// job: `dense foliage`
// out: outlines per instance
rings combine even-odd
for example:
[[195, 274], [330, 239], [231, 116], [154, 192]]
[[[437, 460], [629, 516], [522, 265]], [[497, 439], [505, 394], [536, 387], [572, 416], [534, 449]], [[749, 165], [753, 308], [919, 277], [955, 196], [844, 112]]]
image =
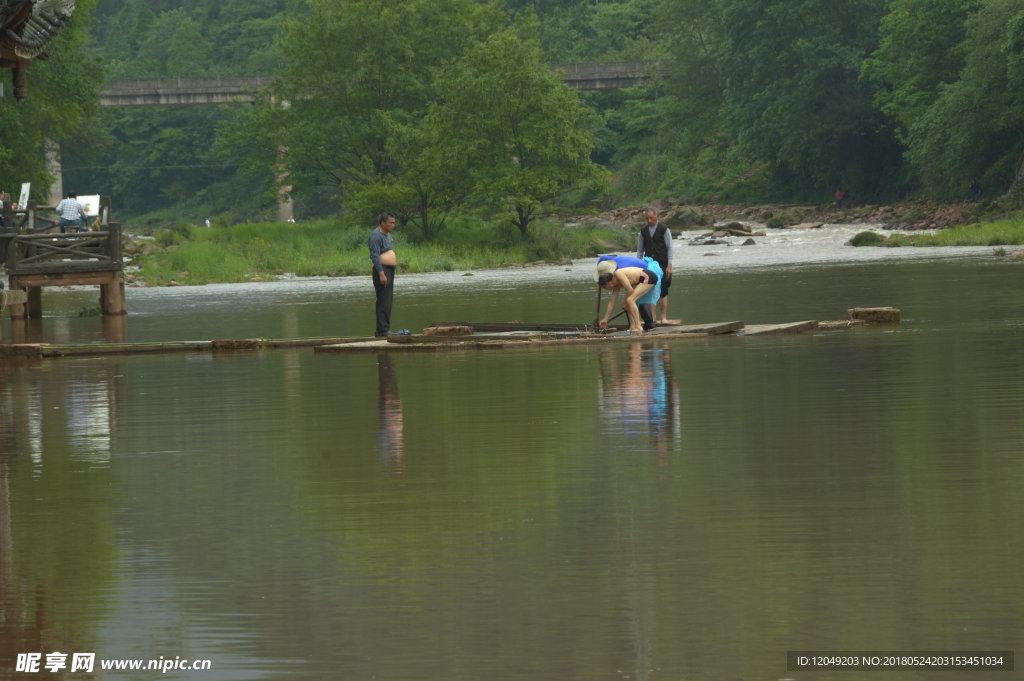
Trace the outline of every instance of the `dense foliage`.
[[95, 59], [86, 56], [89, 16], [97, 0], [78, 0], [78, 10], [49, 45], [50, 57], [46, 60], [33, 60], [28, 71], [27, 83], [28, 97], [20, 103], [14, 99], [10, 70], [0, 71], [4, 81], [5, 96], [0, 99], [0, 120], [2, 127], [0, 138], [0, 189], [12, 195], [17, 200], [22, 182], [31, 182], [33, 198], [44, 198], [53, 179], [46, 168], [44, 151], [87, 127], [92, 113], [96, 110], [104, 73]]
[[[107, 0], [95, 7], [92, 54], [103, 59], [108, 78], [271, 74], [276, 82], [253, 107], [107, 110], [73, 137], [81, 123], [52, 127], [63, 142], [67, 185], [117, 195], [117, 204], [133, 214], [173, 205], [184, 218], [214, 213], [253, 219], [272, 215], [278, 182], [291, 186], [299, 217], [350, 212], [363, 222], [379, 205], [393, 205], [423, 238], [434, 238], [456, 213], [504, 214], [524, 228], [535, 215], [560, 207], [577, 211], [597, 198], [612, 203], [672, 197], [697, 200], [826, 201], [838, 187], [855, 200], [884, 201], [915, 195], [962, 200], [975, 180], [983, 197], [1000, 197], [1015, 183], [1024, 192], [1019, 166], [1024, 138], [1024, 9], [1016, 0], [579, 0], [410, 0], [401, 3], [367, 0]], [[658, 59], [668, 72], [642, 88], [579, 94], [543, 82], [544, 63]], [[42, 126], [25, 117], [17, 125], [29, 128], [26, 149], [0, 171], [4, 183], [41, 175], [42, 161], [26, 151], [38, 145]], [[83, 85], [82, 46], [63, 46], [69, 88], [82, 100], [81, 118], [94, 91]], [[526, 141], [512, 116], [515, 110], [536, 112]], [[80, 3], [76, 19], [83, 27], [91, 3]], [[545, 162], [533, 175], [525, 173], [532, 157]], [[6, 122], [12, 103], [0, 99]], [[610, 181], [598, 191], [603, 167]], [[10, 139], [0, 152], [12, 160]]]

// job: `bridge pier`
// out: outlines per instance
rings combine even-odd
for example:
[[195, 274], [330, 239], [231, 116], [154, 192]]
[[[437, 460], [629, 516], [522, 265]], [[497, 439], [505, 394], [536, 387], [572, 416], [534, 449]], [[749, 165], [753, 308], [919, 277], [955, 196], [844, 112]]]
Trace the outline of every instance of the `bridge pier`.
[[119, 270], [108, 272], [81, 272], [10, 275], [9, 286], [12, 291], [25, 291], [26, 297], [24, 302], [9, 305], [11, 320], [42, 317], [42, 301], [41, 296], [42, 288], [48, 286], [100, 285], [100, 305], [104, 315], [123, 315], [127, 313], [126, 307], [125, 286], [123, 275]]
[[60, 148], [60, 142], [50, 139], [44, 139], [45, 161], [47, 172], [54, 176], [54, 182], [50, 185], [47, 199], [50, 206], [57, 206], [64, 197], [62, 177], [62, 170]]

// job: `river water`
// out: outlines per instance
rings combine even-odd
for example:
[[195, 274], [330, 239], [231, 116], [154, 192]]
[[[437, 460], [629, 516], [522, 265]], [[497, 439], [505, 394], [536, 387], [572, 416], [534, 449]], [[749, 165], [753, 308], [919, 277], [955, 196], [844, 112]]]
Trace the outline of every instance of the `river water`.
[[[19, 654], [96, 653], [95, 673], [68, 673], [68, 678], [229, 680], [234, 679], [850, 679], [851, 672], [788, 671], [787, 651], [999, 651], [1021, 649], [1024, 613], [1022, 514], [1024, 510], [1024, 262], [983, 249], [901, 250], [843, 248], [854, 229], [837, 227], [805, 233], [773, 232], [756, 246], [678, 247], [670, 316], [693, 322], [743, 320], [750, 324], [844, 317], [849, 306], [894, 305], [903, 311], [902, 326], [761, 337], [723, 337], [644, 344], [416, 354], [319, 355], [308, 349], [7, 361], [0, 370], [0, 678], [13, 678]], [[45, 291], [44, 318], [22, 332], [28, 340], [55, 342], [141, 341], [365, 335], [373, 329], [373, 300], [368, 277], [130, 291], [123, 327], [77, 313], [95, 305], [95, 290]], [[398, 276], [394, 325], [417, 330], [435, 320], [570, 322], [592, 320], [596, 300], [589, 259], [570, 266]], [[210, 661], [204, 671], [100, 671], [100, 660]], [[873, 672], [872, 679], [929, 679], [936, 672]], [[1017, 678], [963, 670], [940, 678]]]

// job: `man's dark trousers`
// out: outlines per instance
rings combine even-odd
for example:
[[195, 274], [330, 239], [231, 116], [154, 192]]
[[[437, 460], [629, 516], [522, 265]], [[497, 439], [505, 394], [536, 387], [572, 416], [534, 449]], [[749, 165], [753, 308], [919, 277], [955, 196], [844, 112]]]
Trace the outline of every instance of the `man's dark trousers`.
[[373, 282], [376, 295], [376, 327], [375, 336], [386, 336], [390, 331], [390, 318], [392, 309], [395, 271], [395, 266], [382, 266], [387, 282], [387, 286], [382, 286], [379, 280], [379, 275], [375, 270], [372, 274]]

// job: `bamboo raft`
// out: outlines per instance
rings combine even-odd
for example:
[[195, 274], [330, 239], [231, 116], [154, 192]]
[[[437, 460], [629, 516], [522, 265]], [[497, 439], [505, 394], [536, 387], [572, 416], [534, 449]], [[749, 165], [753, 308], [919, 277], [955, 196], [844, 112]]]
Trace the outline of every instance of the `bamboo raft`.
[[618, 326], [603, 331], [588, 324], [537, 324], [514, 322], [435, 322], [421, 334], [409, 335], [394, 334], [384, 338], [358, 337], [280, 339], [230, 339], [198, 341], [141, 343], [57, 344], [38, 343], [0, 344], [0, 358], [45, 358], [185, 352], [199, 353], [206, 352], [217, 353], [289, 348], [311, 348], [318, 353], [340, 353], [525, 348], [546, 345], [589, 344], [625, 342], [643, 343], [727, 335], [736, 336], [753, 336], [773, 334], [793, 334], [816, 330], [843, 329], [876, 324], [899, 325], [900, 310], [889, 308], [854, 308], [848, 311], [848, 319], [840, 321], [822, 321], [810, 320], [777, 324], [747, 325], [741, 320], [706, 324], [672, 324], [660, 326], [641, 335], [631, 335], [626, 327]]

